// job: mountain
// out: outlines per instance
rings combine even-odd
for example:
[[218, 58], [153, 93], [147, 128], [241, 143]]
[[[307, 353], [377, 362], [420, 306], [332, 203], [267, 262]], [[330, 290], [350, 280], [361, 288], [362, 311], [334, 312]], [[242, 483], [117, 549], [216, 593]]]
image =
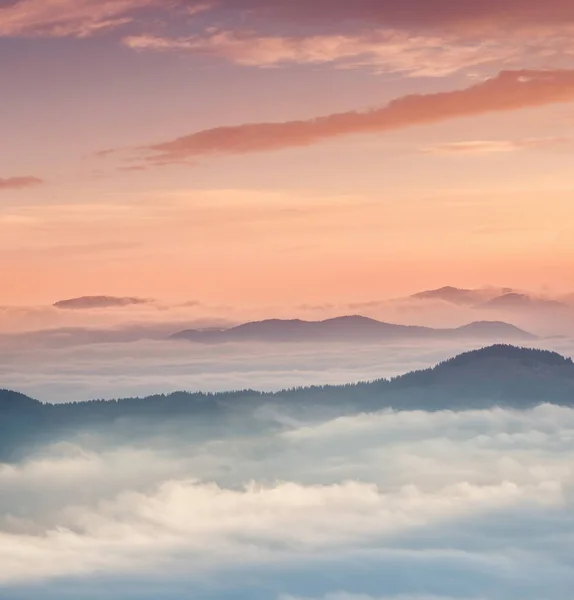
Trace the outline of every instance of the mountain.
[[[461, 327], [451, 330], [458, 337], [490, 338], [495, 339], [500, 338], [529, 340], [536, 339], [536, 336], [508, 323], [497, 321], [477, 321]], [[435, 330], [440, 332], [442, 330]]]
[[477, 289], [468, 289], [446, 286], [438, 289], [423, 291], [410, 296], [411, 299], [420, 300], [437, 300], [461, 306], [472, 306], [490, 299], [494, 296], [512, 292], [510, 288], [495, 289], [491, 288]]
[[311, 420], [316, 416], [334, 418], [341, 416], [387, 409], [424, 411], [483, 409], [499, 406], [525, 409], [545, 403], [574, 407], [574, 364], [571, 359], [549, 351], [528, 349], [505, 345], [495, 345], [459, 355], [432, 368], [389, 379], [338, 386], [319, 386], [268, 393], [249, 390], [214, 394], [182, 392], [138, 398], [55, 405], [41, 403], [15, 392], [0, 390], [0, 462], [9, 461], [38, 446], [57, 441], [71, 440], [80, 433], [92, 433], [91, 438], [145, 444], [150, 437], [181, 439], [182, 443], [227, 432], [233, 435], [260, 433], [267, 427], [279, 427], [277, 420], [264, 416], [281, 414], [293, 419]]
[[10, 390], [0, 389], [0, 417], [12, 412], [19, 413], [29, 410], [34, 410], [41, 406], [41, 403], [18, 392], [15, 392]]
[[174, 334], [171, 339], [205, 343], [248, 342], [339, 342], [394, 341], [418, 339], [487, 339], [491, 341], [512, 341], [534, 339], [535, 336], [512, 325], [500, 322], [477, 322], [455, 329], [439, 329], [391, 324], [360, 316], [345, 316], [321, 321], [286, 320], [274, 319], [248, 323], [227, 329], [187, 330]]
[[533, 310], [563, 310], [569, 308], [567, 304], [554, 300], [531, 296], [519, 293], [507, 293], [489, 300], [477, 306], [476, 308], [488, 310], [508, 310], [512, 311]]

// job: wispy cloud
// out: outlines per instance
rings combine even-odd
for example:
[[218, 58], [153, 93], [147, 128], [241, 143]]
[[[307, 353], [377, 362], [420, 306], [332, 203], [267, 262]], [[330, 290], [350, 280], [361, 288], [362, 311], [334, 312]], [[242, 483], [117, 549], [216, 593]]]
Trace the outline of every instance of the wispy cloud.
[[[358, 31], [373, 30], [373, 24], [386, 35], [405, 35], [426, 45], [425, 36], [432, 42], [433, 36], [481, 35], [508, 38], [508, 31], [544, 34], [548, 27], [566, 28], [574, 23], [574, 9], [570, 0], [550, 0], [542, 5], [532, 0], [484, 0], [480, 2], [462, 3], [455, 0], [356, 0], [352, 2], [341, 0], [273, 0], [172, 0], [168, 2], [161, 0], [10, 0], [0, 4], [0, 36], [21, 36], [84, 37], [136, 22], [141, 28], [154, 27], [158, 18], [166, 23], [176, 14], [192, 15], [210, 11], [213, 26], [221, 22], [220, 15], [230, 12], [264, 32], [270, 22], [277, 31], [277, 25], [328, 25], [329, 35], [316, 35], [306, 38], [260, 35], [252, 36], [235, 32], [210, 33], [198, 38], [169, 39], [143, 35], [127, 39], [130, 45], [160, 48], [174, 47], [195, 48], [213, 51], [215, 46], [226, 55], [232, 45], [239, 60], [251, 62], [256, 54], [262, 54], [262, 61], [269, 60], [279, 49], [279, 60], [289, 60], [295, 54], [304, 59], [321, 53], [322, 49], [328, 54], [337, 53], [336, 46], [341, 46], [343, 57], [364, 52], [369, 60], [378, 61], [392, 50], [392, 44], [370, 39], [370, 34], [349, 35], [343, 32], [342, 23]], [[477, 61], [480, 47], [461, 49], [462, 54], [475, 54]], [[481, 49], [486, 61], [490, 49], [483, 45]], [[436, 45], [438, 55], [447, 53], [445, 48]], [[293, 47], [298, 41], [303, 47], [298, 49]], [[146, 10], [153, 10], [152, 20]], [[554, 38], [562, 36], [554, 31]]]
[[0, 178], [0, 191], [5, 190], [16, 189], [20, 189], [32, 187], [43, 184], [43, 180], [39, 178], [31, 176], [24, 176], [20, 177]]
[[271, 36], [259, 35], [253, 32], [219, 31], [187, 38], [170, 38], [146, 35], [124, 37], [123, 43], [134, 50], [184, 51], [194, 54], [220, 57], [240, 65], [269, 67], [287, 64], [333, 64], [341, 68], [370, 67], [377, 71], [403, 72], [416, 76], [444, 76], [465, 68], [508, 60], [522, 53], [514, 45], [490, 43], [479, 40], [466, 43], [462, 40], [450, 40], [434, 35], [411, 35], [407, 32], [396, 30], [381, 30], [381, 31], [348, 35], [338, 34], [301, 37]]
[[401, 97], [380, 108], [362, 112], [354, 111], [329, 115], [306, 121], [293, 121], [278, 123], [252, 123], [236, 126], [209, 129], [143, 148], [149, 162], [177, 162], [199, 156], [209, 156], [243, 154], [309, 146], [331, 139], [357, 134], [374, 134], [419, 125], [436, 123], [451, 119], [546, 105], [574, 100], [574, 70], [559, 70], [537, 71], [523, 70], [519, 71], [503, 71], [493, 78], [462, 90], [429, 94], [420, 94]]
[[399, 72], [414, 76], [436, 77], [448, 75], [460, 71], [495, 66], [519, 69], [525, 63], [531, 68], [547, 65], [549, 58], [559, 59], [574, 55], [573, 32], [572, 26], [563, 24], [533, 37], [531, 31], [516, 30], [510, 33], [487, 32], [479, 36], [469, 36], [466, 32], [450, 31], [422, 31], [396, 28], [362, 29], [344, 33], [291, 35], [268, 35], [254, 31], [211, 29], [207, 32], [186, 37], [162, 37], [155, 35], [135, 35], [124, 37], [123, 43], [134, 50], [180, 51], [202, 56], [213, 56], [228, 60], [238, 65], [268, 67], [290, 64], [314, 65], [329, 64], [339, 68], [368, 67], [377, 72]]
[[58, 301], [54, 305], [55, 308], [66, 310], [83, 310], [127, 307], [137, 305], [150, 304], [155, 301], [149, 299], [134, 297], [98, 296], [85, 296], [76, 298]]
[[424, 153], [440, 155], [485, 154], [493, 154], [513, 152], [528, 149], [544, 149], [562, 146], [571, 142], [566, 138], [531, 138], [522, 140], [475, 140], [456, 142], [452, 142], [424, 147], [420, 150]]
[[[20, 36], [35, 35], [59, 37], [87, 37], [99, 31], [111, 29], [131, 22], [134, 18], [134, 13], [147, 8], [164, 8], [172, 9], [185, 4], [180, 1], [166, 3], [161, 0], [17, 0], [6, 6], [0, 6], [0, 36]], [[187, 11], [191, 13], [207, 9], [205, 2], [192, 2]]]

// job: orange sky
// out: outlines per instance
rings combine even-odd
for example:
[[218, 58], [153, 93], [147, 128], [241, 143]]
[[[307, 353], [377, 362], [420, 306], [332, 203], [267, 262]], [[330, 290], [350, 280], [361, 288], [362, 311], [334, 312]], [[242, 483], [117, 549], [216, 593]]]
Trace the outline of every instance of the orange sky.
[[329, 302], [363, 302], [447, 284], [474, 287], [491, 284], [565, 293], [574, 289], [574, 229], [572, 155], [574, 145], [574, 11], [571, 2], [488, 1], [475, 4], [416, 0], [276, 2], [176, 2], [167, 10], [164, 3], [151, 0], [72, 1], [22, 0], [0, 3], [0, 71], [3, 79], [0, 156], [0, 267], [3, 277], [1, 305], [41, 304], [79, 295], [127, 295], [248, 307]]

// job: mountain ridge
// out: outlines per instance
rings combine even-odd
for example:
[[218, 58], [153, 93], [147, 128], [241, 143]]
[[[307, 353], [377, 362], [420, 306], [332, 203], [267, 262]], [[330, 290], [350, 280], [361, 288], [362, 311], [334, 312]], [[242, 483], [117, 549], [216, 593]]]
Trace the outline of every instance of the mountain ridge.
[[533, 310], [564, 310], [569, 308], [567, 304], [554, 300], [536, 297], [521, 293], [511, 292], [493, 298], [476, 306], [477, 309], [484, 310], [522, 310], [526, 309]]
[[[405, 381], [421, 374], [452, 373], [451, 368], [466, 367], [477, 368], [488, 363], [489, 367], [497, 363], [507, 369], [509, 363], [535, 371], [545, 367], [564, 368], [568, 369], [574, 386], [574, 362], [572, 358], [564, 356], [554, 351], [503, 344], [495, 344], [474, 350], [463, 352], [425, 369], [414, 370], [391, 378], [383, 378], [340, 385], [318, 385], [284, 389], [276, 392], [257, 391], [252, 389], [245, 389], [220, 392], [190, 392], [182, 391], [171, 394], [159, 394], [143, 397], [108, 400], [95, 399], [84, 402], [54, 404], [42, 402], [17, 391], [0, 389], [0, 411], [9, 406], [13, 406], [20, 402], [28, 406], [62, 407], [92, 404], [117, 404], [123, 402], [143, 400], [147, 401], [154, 398], [164, 398], [176, 394], [183, 394], [208, 397], [228, 396], [246, 393], [251, 393], [267, 396], [278, 396], [316, 389], [339, 389]], [[574, 404], [574, 395], [571, 402]]]
[[409, 298], [417, 300], [438, 300], [461, 306], [467, 306], [471, 307], [479, 303], [504, 294], [515, 291], [511, 288], [480, 288], [476, 289], [462, 288], [451, 286], [443, 286], [441, 288], [426, 290], [412, 294]]
[[310, 321], [299, 319], [271, 319], [249, 322], [229, 328], [204, 330], [190, 329], [174, 333], [169, 339], [176, 340], [183, 340], [202, 343], [220, 343], [240, 341], [295, 342], [348, 341], [378, 341], [421, 338], [425, 339], [434, 338], [438, 339], [468, 337], [491, 337], [493, 341], [534, 340], [536, 336], [513, 325], [500, 321], [476, 321], [457, 328], [436, 328], [388, 323], [359, 315], [348, 315], [319, 321]]
[[47, 404], [10, 390], [0, 390], [0, 463], [17, 460], [29, 452], [62, 441], [73, 442], [79, 434], [86, 439], [144, 443], [147, 438], [163, 437], [185, 441], [193, 424], [196, 436], [249, 435], [266, 428], [284, 427], [285, 423], [310, 422], [384, 410], [429, 412], [479, 410], [501, 407], [523, 410], [546, 404], [574, 408], [574, 364], [571, 359], [549, 351], [499, 344], [460, 354], [428, 369], [414, 371], [393, 378], [347, 384], [304, 387], [272, 392], [244, 390], [217, 393], [179, 392], [144, 397], [59, 404]]

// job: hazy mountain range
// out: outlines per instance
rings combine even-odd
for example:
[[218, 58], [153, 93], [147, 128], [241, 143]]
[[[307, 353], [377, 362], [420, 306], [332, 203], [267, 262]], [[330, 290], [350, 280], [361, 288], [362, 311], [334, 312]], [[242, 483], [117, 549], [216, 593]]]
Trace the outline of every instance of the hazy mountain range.
[[421, 300], [438, 300], [458, 305], [469, 306], [473, 306], [514, 291], [512, 288], [495, 288], [473, 289], [467, 289], [450, 286], [446, 286], [436, 289], [422, 291], [409, 296], [410, 299]]
[[548, 298], [528, 292], [520, 291], [509, 288], [488, 288], [468, 289], [446, 286], [438, 289], [424, 291], [411, 295], [408, 299], [421, 300], [438, 300], [460, 306], [472, 307], [478, 309], [525, 310], [548, 309], [553, 310], [570, 308], [572, 298], [568, 295], [557, 298]]
[[207, 342], [230, 340], [301, 341], [379, 341], [387, 339], [461, 339], [471, 337], [484, 343], [507, 342], [529, 339], [508, 325], [542, 336], [574, 335], [574, 295], [543, 296], [529, 291], [516, 290], [509, 287], [490, 287], [471, 289], [446, 286], [438, 289], [423, 291], [407, 296], [354, 303], [273, 307], [245, 310], [240, 307], [214, 307], [197, 302], [169, 303], [132, 296], [88, 296], [61, 300], [50, 306], [23, 307], [0, 307], [0, 340], [24, 347], [28, 345], [66, 346], [146, 340], [160, 340], [172, 337]]
[[345, 316], [321, 321], [288, 320], [274, 319], [247, 323], [234, 327], [222, 329], [197, 329], [185, 330], [174, 334], [171, 338], [202, 343], [217, 343], [253, 341], [274, 343], [285, 342], [351, 342], [417, 340], [452, 339], [483, 339], [491, 341], [513, 341], [534, 339], [535, 336], [510, 324], [501, 322], [475, 322], [458, 328], [436, 329], [425, 327], [396, 325], [361, 316]]

